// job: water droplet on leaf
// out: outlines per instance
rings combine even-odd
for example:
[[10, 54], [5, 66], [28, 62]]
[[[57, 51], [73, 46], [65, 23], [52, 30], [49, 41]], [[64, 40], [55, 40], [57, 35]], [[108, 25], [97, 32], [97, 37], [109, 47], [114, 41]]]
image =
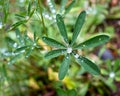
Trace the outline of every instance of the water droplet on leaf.
[[70, 47], [67, 48], [67, 53], [71, 53], [72, 52], [72, 48]]
[[75, 54], [74, 57], [77, 59], [79, 56], [79, 54]]
[[114, 78], [115, 77], [115, 73], [114, 72], [110, 72], [109, 76], [110, 78]]

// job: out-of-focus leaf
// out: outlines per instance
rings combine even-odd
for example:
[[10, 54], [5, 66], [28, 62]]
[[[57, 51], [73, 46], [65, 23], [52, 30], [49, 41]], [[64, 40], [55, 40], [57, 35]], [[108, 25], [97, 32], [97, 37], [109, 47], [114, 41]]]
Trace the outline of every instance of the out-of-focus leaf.
[[61, 14], [65, 8], [65, 6], [68, 0], [61, 0], [60, 11]]
[[23, 46], [19, 48], [18, 48], [13, 52], [15, 53], [21, 53], [25, 52], [25, 50], [30, 46]]
[[15, 56], [7, 63], [10, 65], [14, 63], [20, 58], [21, 54], [19, 54]]
[[[64, 14], [64, 15], [68, 13], [69, 13], [69, 12], [73, 7], [75, 3], [76, 0], [73, 0], [66, 8]], [[63, 1], [64, 1], [65, 0], [63, 0]]]
[[66, 92], [62, 89], [58, 88], [60, 89], [57, 89], [57, 92], [58, 96], [68, 96], [67, 93], [68, 92]]
[[109, 40], [109, 36], [105, 35], [99, 35], [97, 36], [92, 38], [82, 43], [81, 43], [74, 48], [77, 49], [84, 49], [92, 47], [96, 47], [97, 46], [105, 43]]
[[89, 84], [90, 83], [87, 83], [83, 85], [81, 89], [80, 87], [80, 92], [79, 90], [80, 96], [86, 96], [87, 90], [88, 92]]
[[62, 16], [59, 14], [57, 14], [56, 17], [57, 24], [60, 32], [63, 38], [66, 43], [69, 43], [67, 34], [66, 30]]
[[29, 48], [28, 52], [27, 50], [26, 53], [25, 57], [28, 58], [30, 55], [33, 49], [31, 48], [33, 47]]
[[42, 40], [47, 44], [54, 47], [59, 48], [65, 48], [65, 46], [57, 41], [53, 39], [46, 37], [42, 37]]
[[34, 43], [27, 34], [27, 32], [25, 32], [24, 37], [25, 44], [29, 45]]
[[68, 71], [69, 67], [70, 60], [70, 56], [71, 55], [67, 54], [62, 63], [59, 70], [59, 75], [58, 73], [59, 80], [65, 79], [64, 78]]
[[34, 13], [35, 9], [34, 9], [30, 12], [29, 17], [33, 17], [32, 16]]
[[12, 26], [11, 30], [16, 28], [21, 25], [27, 22], [27, 20], [22, 20], [20, 21], [19, 21], [12, 25]]
[[15, 16], [22, 18], [24, 18], [26, 17], [19, 14], [15, 14]]
[[119, 71], [120, 63], [120, 59], [118, 59], [114, 61], [114, 65], [113, 69], [115, 72]]
[[56, 14], [56, 11], [55, 4], [54, 0], [49, 0], [48, 4], [51, 12], [52, 14]]
[[100, 68], [99, 70], [98, 66], [88, 59], [84, 57], [80, 56], [77, 60], [80, 65], [87, 71], [94, 75], [99, 75], [100, 73]]
[[16, 36], [20, 44], [20, 45], [24, 45], [24, 40], [21, 34], [19, 29], [18, 28], [14, 31], [16, 32]]
[[86, 15], [86, 12], [84, 11], [82, 11], [79, 15], [76, 21], [75, 28], [74, 26], [74, 30], [72, 38], [71, 45], [73, 45], [77, 38], [82, 27], [84, 23]]
[[77, 92], [73, 89], [72, 90], [68, 90], [68, 92], [67, 90], [68, 96], [77, 96]]
[[51, 59], [60, 55], [66, 54], [66, 49], [59, 49], [57, 50], [53, 50], [47, 53], [45, 56], [46, 59]]
[[34, 41], [36, 41], [37, 36], [35, 35], [37, 35], [35, 31], [34, 34]]
[[31, 7], [31, 2], [29, 2], [28, 8], [27, 12], [28, 10], [28, 17], [30, 15]]
[[6, 40], [8, 44], [9, 45], [7, 46], [12, 48], [16, 46], [14, 46], [15, 42], [15, 41], [8, 37], [6, 37]]

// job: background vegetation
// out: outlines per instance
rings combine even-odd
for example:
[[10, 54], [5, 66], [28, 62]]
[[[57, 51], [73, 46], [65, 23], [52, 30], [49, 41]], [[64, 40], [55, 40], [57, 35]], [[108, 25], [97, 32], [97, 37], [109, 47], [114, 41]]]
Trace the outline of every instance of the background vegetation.
[[[120, 65], [120, 0], [0, 0], [0, 96], [111, 96], [120, 95], [120, 69], [119, 71]], [[53, 59], [45, 59], [44, 56], [48, 51], [52, 50], [52, 48], [44, 43], [42, 39], [43, 36], [47, 36], [61, 42], [61, 36], [58, 29], [56, 22], [56, 15], [57, 13], [61, 14], [64, 18], [64, 20], [68, 35], [71, 39], [75, 23], [79, 14], [82, 10], [85, 10], [87, 14], [84, 26], [83, 26], [80, 34], [78, 37], [77, 42], [81, 42], [86, 40], [96, 35], [104, 33], [110, 35], [110, 41], [103, 45], [93, 48], [85, 49], [81, 51], [77, 51], [82, 55], [85, 56], [96, 63], [100, 68], [101, 74], [97, 76], [94, 76], [87, 72], [79, 66], [72, 57], [70, 68], [68, 73], [66, 77], [62, 81], [58, 80], [58, 74], [59, 68], [63, 59], [63, 56], [60, 56]]]

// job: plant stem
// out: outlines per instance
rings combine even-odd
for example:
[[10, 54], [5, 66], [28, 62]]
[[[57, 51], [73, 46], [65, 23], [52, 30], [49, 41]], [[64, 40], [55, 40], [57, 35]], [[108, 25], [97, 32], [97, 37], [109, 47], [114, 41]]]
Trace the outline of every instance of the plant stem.
[[43, 26], [45, 34], [47, 35], [45, 36], [48, 36], [47, 33], [45, 25], [44, 20], [42, 13], [41, 1], [39, 0], [38, 1], [39, 6], [40, 10], [40, 13]]

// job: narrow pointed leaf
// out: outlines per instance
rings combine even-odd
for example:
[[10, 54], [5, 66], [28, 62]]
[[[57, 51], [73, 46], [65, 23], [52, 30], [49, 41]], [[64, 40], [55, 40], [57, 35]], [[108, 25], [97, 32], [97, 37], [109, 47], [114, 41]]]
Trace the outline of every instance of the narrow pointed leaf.
[[21, 53], [25, 52], [25, 50], [30, 46], [23, 46], [19, 48], [18, 48], [13, 52], [15, 53]]
[[57, 25], [61, 34], [63, 38], [66, 43], [69, 43], [68, 40], [67, 32], [65, 27], [63, 19], [61, 15], [59, 14], [57, 14], [56, 17]]
[[24, 18], [26, 17], [19, 14], [15, 14], [15, 16], [22, 18]]
[[28, 8], [27, 12], [28, 11], [27, 15], [29, 16], [31, 9], [31, 2], [29, 2]]
[[64, 91], [64, 90], [59, 88], [58, 90], [57, 88], [57, 92], [58, 96], [68, 96], [66, 91]]
[[63, 61], [60, 67], [58, 76], [59, 78], [59, 80], [65, 79], [64, 78], [66, 75], [68, 71], [69, 67], [70, 59], [70, 55], [69, 54], [67, 55], [66, 56]]
[[69, 0], [61, 0], [60, 13], [62, 13], [65, 8], [65, 6], [68, 1]]
[[19, 21], [13, 24], [11, 30], [12, 30], [23, 24], [27, 22], [27, 20], [23, 20]]
[[34, 9], [30, 12], [29, 17], [32, 17], [33, 13], [34, 15], [35, 9]]
[[47, 53], [45, 56], [46, 59], [50, 59], [56, 57], [60, 55], [66, 54], [66, 49], [60, 49], [56, 50], [53, 50]]
[[105, 43], [109, 40], [109, 36], [105, 35], [99, 35], [97, 36], [92, 38], [82, 43], [81, 43], [74, 48], [77, 49], [84, 49], [92, 47], [95, 47]]
[[84, 57], [82, 57], [80, 56], [77, 60], [80, 65], [87, 71], [94, 75], [99, 75], [100, 73], [100, 68], [99, 70], [98, 66], [88, 59]]
[[84, 23], [86, 15], [86, 12], [84, 11], [82, 11], [79, 15], [76, 21], [76, 23], [74, 28], [74, 32], [72, 38], [71, 45], [73, 45], [77, 38], [82, 27]]
[[19, 54], [15, 56], [7, 63], [10, 65], [16, 62], [21, 56], [21, 54]]
[[16, 29], [15, 33], [16, 31], [16, 36], [20, 44], [23, 45], [24, 44], [24, 40], [21, 34], [19, 29]]
[[69, 13], [69, 12], [73, 7], [75, 5], [75, 1], [77, 0], [73, 0], [66, 8], [64, 14], [64, 15], [68, 13]]
[[53, 39], [46, 37], [42, 37], [42, 40], [47, 44], [54, 47], [59, 48], [65, 48], [65, 46], [57, 41]]
[[68, 92], [67, 90], [68, 96], [77, 96], [77, 92], [73, 89], [72, 90], [68, 90]]
[[32, 50], [32, 46], [26, 53], [25, 57], [28, 58], [30, 55], [33, 49]]
[[25, 32], [24, 36], [24, 40], [26, 45], [30, 45], [34, 43], [31, 39], [27, 34], [27, 32]]
[[50, 9], [51, 13], [55, 15], [56, 14], [55, 1], [53, 0], [49, 0], [48, 3], [48, 5]]

